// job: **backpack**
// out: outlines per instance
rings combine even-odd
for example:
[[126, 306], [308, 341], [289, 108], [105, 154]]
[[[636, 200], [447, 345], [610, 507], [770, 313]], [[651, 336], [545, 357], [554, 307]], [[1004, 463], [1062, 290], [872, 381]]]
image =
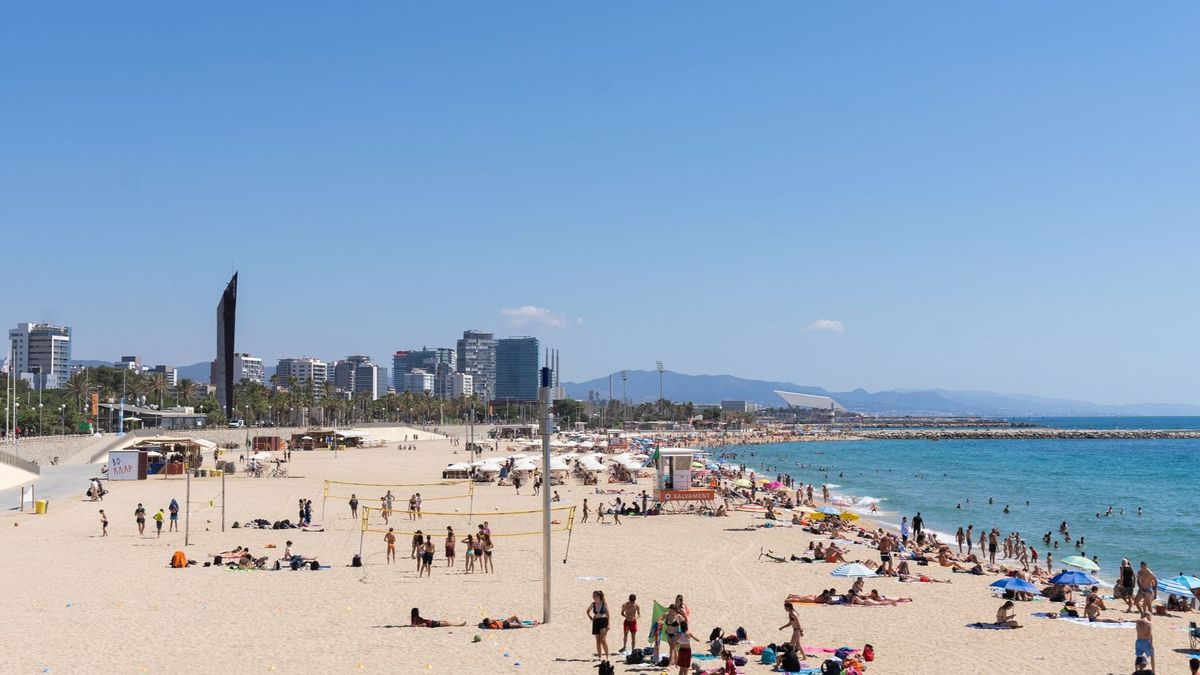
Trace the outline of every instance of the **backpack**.
[[841, 662], [833, 659], [828, 659], [821, 665], [821, 675], [840, 675], [842, 670], [841, 666]]
[[775, 651], [769, 647], [766, 647], [761, 653], [761, 663], [767, 665], [771, 665], [775, 664], [777, 659]]
[[739, 641], [747, 640], [748, 634], [744, 627], [739, 626], [736, 630], [736, 635]]
[[628, 654], [625, 659], [625, 664], [632, 665], [642, 664], [644, 661], [644, 653], [639, 649], [635, 649]]
[[294, 571], [299, 570], [301, 564], [299, 560], [293, 558], [290, 562], [290, 569]]
[[615, 675], [615, 669], [609, 661], [602, 661], [596, 666], [598, 669], [598, 675]]
[[320, 563], [316, 560], [312, 560], [309, 564], [309, 568], [313, 571], [318, 571], [320, 568]]
[[351, 567], [362, 567], [362, 563], [361, 556], [357, 554], [355, 554], [352, 559]]
[[171, 558], [170, 566], [173, 568], [182, 568], [186, 567], [188, 562], [185, 553], [182, 551], [176, 551]]

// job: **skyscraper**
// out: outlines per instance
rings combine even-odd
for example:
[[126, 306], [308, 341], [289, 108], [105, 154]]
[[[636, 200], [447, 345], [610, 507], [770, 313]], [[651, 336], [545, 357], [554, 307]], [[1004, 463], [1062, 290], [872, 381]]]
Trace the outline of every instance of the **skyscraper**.
[[303, 389], [307, 382], [312, 381], [314, 394], [319, 397], [323, 394], [324, 384], [327, 378], [327, 367], [324, 362], [314, 358], [303, 357], [301, 358], [285, 358], [278, 361], [276, 372], [276, 386], [285, 388], [289, 386], [290, 379], [295, 378], [296, 386]]
[[539, 343], [536, 337], [512, 337], [498, 340], [496, 344], [496, 372], [494, 400], [538, 401], [539, 382]]
[[472, 376], [474, 393], [486, 402], [495, 399], [497, 370], [496, 371], [497, 343], [492, 333], [467, 329], [463, 334], [463, 338], [457, 341], [457, 371]]
[[233, 367], [238, 273], [235, 272], [225, 290], [217, 307], [217, 352], [214, 371], [217, 400], [223, 409], [227, 418], [232, 420], [234, 406], [233, 395], [234, 375]]
[[36, 389], [51, 389], [64, 387], [70, 376], [71, 340], [71, 328], [64, 326], [59, 326], [43, 323], [22, 323], [8, 332], [14, 359], [9, 369], [18, 377], [25, 379]]

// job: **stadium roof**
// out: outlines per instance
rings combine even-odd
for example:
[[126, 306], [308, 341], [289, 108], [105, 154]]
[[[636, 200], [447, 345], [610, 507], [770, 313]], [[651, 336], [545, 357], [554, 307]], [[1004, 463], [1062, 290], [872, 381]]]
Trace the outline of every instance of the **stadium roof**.
[[783, 399], [789, 407], [798, 408], [821, 409], [832, 409], [838, 411], [845, 411], [845, 408], [830, 397], [775, 390], [775, 393]]

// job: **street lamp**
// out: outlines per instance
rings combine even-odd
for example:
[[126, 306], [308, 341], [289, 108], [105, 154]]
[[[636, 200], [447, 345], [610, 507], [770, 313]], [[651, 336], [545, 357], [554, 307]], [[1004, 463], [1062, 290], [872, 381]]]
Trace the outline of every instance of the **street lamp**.
[[66, 404], [60, 404], [59, 408], [60, 412], [60, 419], [61, 435], [65, 436], [65, 414]]
[[656, 362], [656, 369], [659, 375], [660, 383], [660, 392], [659, 401], [660, 417], [661, 415], [661, 408], [663, 400], [663, 381], [664, 369], [663, 362], [660, 360]]

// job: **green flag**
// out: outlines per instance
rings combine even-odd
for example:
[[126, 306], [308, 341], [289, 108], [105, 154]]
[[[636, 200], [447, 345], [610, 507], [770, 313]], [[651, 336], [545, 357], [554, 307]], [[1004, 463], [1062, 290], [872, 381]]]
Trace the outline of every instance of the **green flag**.
[[653, 605], [651, 625], [650, 626], [650, 632], [648, 636], [648, 642], [653, 644], [659, 641], [663, 632], [662, 619], [665, 615], [667, 608], [655, 601]]

